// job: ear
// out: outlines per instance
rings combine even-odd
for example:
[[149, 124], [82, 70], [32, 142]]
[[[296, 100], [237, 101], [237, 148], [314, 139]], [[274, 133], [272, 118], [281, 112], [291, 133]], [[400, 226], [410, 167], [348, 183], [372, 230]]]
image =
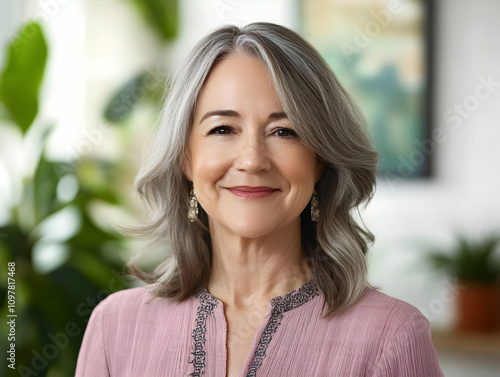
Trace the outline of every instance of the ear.
[[189, 150], [186, 150], [183, 157], [182, 166], [182, 170], [184, 174], [189, 181], [193, 182], [192, 171], [191, 154]]
[[315, 177], [315, 183], [317, 183], [321, 178], [323, 174], [324, 170], [324, 165], [321, 161], [317, 160], [316, 166]]

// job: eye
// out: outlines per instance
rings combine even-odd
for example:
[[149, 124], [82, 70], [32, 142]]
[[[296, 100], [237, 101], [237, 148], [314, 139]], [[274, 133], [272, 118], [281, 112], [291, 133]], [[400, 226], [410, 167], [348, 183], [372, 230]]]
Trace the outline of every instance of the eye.
[[274, 131], [274, 134], [276, 134], [276, 136], [286, 138], [296, 138], [298, 137], [295, 131], [292, 130], [288, 128], [279, 128]]
[[229, 135], [231, 132], [232, 134], [232, 128], [229, 126], [224, 125], [213, 128], [209, 131], [208, 135]]

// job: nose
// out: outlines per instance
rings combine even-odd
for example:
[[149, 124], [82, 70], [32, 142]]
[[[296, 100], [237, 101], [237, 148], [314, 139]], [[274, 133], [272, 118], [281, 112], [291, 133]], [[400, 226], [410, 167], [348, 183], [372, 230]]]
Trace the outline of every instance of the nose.
[[267, 171], [271, 170], [271, 161], [270, 161], [268, 148], [265, 141], [265, 136], [262, 136], [256, 133], [250, 133], [241, 138], [241, 144], [238, 148], [237, 155], [235, 162], [235, 166], [237, 170], [244, 171], [251, 173], [255, 173]]

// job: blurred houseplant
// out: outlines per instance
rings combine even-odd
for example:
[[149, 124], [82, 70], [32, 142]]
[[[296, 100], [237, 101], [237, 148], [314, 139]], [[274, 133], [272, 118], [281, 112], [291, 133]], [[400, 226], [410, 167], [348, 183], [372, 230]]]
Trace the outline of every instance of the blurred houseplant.
[[137, 10], [145, 22], [154, 33], [157, 42], [158, 50], [158, 55], [155, 61], [151, 61], [148, 66], [136, 74], [120, 86], [108, 102], [103, 115], [106, 120], [112, 123], [122, 123], [129, 118], [135, 106], [142, 101], [146, 100], [152, 103], [159, 111], [159, 105], [164, 93], [164, 83], [167, 78], [168, 67], [165, 66], [164, 52], [168, 52], [169, 43], [173, 41], [177, 37], [178, 31], [178, 0], [128, 0]]
[[500, 238], [491, 236], [482, 240], [474, 241], [463, 237], [459, 238], [455, 247], [449, 251], [436, 251], [428, 255], [428, 260], [434, 268], [443, 271], [456, 280], [461, 289], [457, 299], [457, 330], [461, 331], [480, 332], [494, 331], [499, 326], [500, 306], [500, 257], [499, 252]]
[[[13, 175], [22, 175], [19, 186], [15, 184], [17, 177], [10, 179], [10, 192], [17, 192], [17, 199], [10, 203], [8, 221], [0, 224], [0, 313], [4, 319], [9, 313], [7, 294], [7, 263], [15, 261], [16, 332], [15, 336], [16, 354], [16, 371], [11, 370], [5, 357], [0, 358], [0, 369], [17, 376], [70, 376], [74, 374], [76, 359], [85, 327], [93, 307], [110, 293], [131, 286], [130, 281], [122, 276], [126, 246], [124, 239], [114, 230], [102, 225], [95, 208], [102, 205], [118, 208], [126, 207], [126, 202], [120, 194], [120, 186], [128, 169], [127, 159], [122, 156], [104, 160], [81, 155], [70, 161], [52, 161], [47, 157], [46, 146], [52, 127], [43, 125], [36, 121], [38, 111], [39, 91], [43, 79], [48, 50], [41, 26], [32, 22], [26, 24], [17, 37], [10, 42], [6, 62], [0, 68], [0, 129], [16, 135], [23, 145], [27, 139], [35, 140], [39, 151], [34, 153], [34, 168], [21, 173], [4, 169]], [[126, 132], [126, 121], [140, 100], [149, 98], [158, 99], [163, 88], [163, 84], [147, 86], [147, 75], [142, 73], [123, 86], [109, 102], [103, 118], [120, 126], [118, 130]], [[129, 0], [135, 5], [161, 41], [171, 40], [177, 33], [177, 0]], [[7, 339], [7, 328], [3, 325], [0, 329], [0, 339]], [[4, 356], [10, 345], [2, 341], [1, 350]], [[145, 93], [144, 97], [135, 95], [130, 98], [130, 94]]]
[[[32, 156], [35, 168], [22, 172], [10, 170], [10, 184], [19, 178], [20, 186], [13, 185], [9, 191], [17, 191], [17, 199], [10, 203], [8, 222], [0, 225], [0, 307], [2, 318], [15, 313], [15, 364], [17, 373], [6, 366], [14, 364], [1, 357], [0, 367], [13, 375], [29, 376], [73, 376], [78, 351], [86, 324], [92, 308], [110, 292], [129, 286], [129, 281], [122, 277], [123, 255], [123, 239], [118, 233], [98, 226], [91, 208], [96, 203], [121, 205], [121, 199], [112, 188], [113, 176], [120, 170], [111, 162], [86, 158], [74, 163], [50, 161], [46, 155], [45, 144], [52, 127], [37, 124], [38, 130], [33, 129], [38, 111], [38, 92], [43, 79], [48, 50], [41, 26], [32, 22], [26, 24], [17, 37], [10, 42], [6, 61], [0, 76], [1, 127], [17, 135], [21, 145], [26, 142], [27, 134], [36, 139], [40, 150]], [[9, 307], [7, 299], [8, 262], [15, 262], [14, 285], [15, 307]], [[6, 328], [2, 326], [1, 339], [7, 339]], [[5, 356], [7, 351], [2, 346], [2, 351]]]

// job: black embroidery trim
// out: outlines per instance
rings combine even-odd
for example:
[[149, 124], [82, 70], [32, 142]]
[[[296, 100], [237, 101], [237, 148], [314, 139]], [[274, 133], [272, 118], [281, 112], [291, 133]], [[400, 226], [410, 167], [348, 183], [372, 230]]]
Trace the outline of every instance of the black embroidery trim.
[[319, 294], [319, 290], [314, 282], [311, 280], [294, 291], [290, 292], [283, 296], [279, 296], [272, 299], [271, 302], [273, 309], [281, 313], [291, 310], [300, 306], [306, 303]]
[[194, 296], [199, 299], [201, 303], [197, 310], [195, 322], [195, 326], [192, 333], [192, 350], [191, 355], [193, 356], [189, 363], [194, 365], [194, 371], [189, 376], [199, 377], [204, 375], [205, 370], [204, 370], [206, 361], [205, 358], [206, 354], [205, 350], [206, 334], [206, 321], [208, 316], [212, 314], [214, 309], [217, 305], [217, 299], [207, 292], [205, 288]]
[[[261, 366], [266, 355], [267, 348], [272, 339], [272, 335], [277, 331], [283, 317], [283, 313], [299, 307], [312, 299], [319, 294], [319, 290], [313, 281], [311, 280], [299, 288], [282, 296], [275, 297], [270, 302], [272, 306], [271, 316], [265, 328], [251, 362], [247, 376], [255, 377], [257, 371]], [[195, 325], [192, 335], [193, 340], [192, 351], [193, 359], [188, 362], [194, 364], [194, 372], [189, 375], [198, 377], [204, 375], [205, 361], [206, 323], [207, 317], [212, 314], [219, 301], [204, 288], [194, 296], [200, 301], [200, 305], [197, 310]]]
[[319, 294], [319, 290], [312, 280], [311, 280], [299, 288], [298, 291], [293, 291], [283, 296], [276, 297], [271, 300], [271, 304], [273, 308], [271, 312], [271, 317], [265, 328], [258, 345], [248, 371], [247, 377], [255, 377], [257, 371], [261, 366], [266, 355], [267, 348], [272, 339], [272, 335], [277, 331], [283, 317], [283, 313], [298, 307], [306, 303]]

